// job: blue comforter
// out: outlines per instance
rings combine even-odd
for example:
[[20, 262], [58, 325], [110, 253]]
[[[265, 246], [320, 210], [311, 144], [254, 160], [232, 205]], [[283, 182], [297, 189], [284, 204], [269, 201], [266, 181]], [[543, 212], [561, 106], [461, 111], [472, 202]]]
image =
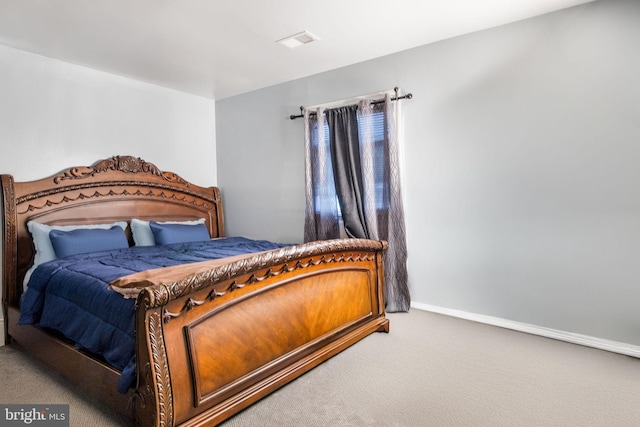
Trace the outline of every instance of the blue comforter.
[[108, 289], [109, 283], [120, 277], [150, 269], [209, 260], [279, 248], [285, 245], [259, 240], [252, 240], [240, 237], [232, 237], [202, 242], [185, 243], [159, 246], [133, 247], [124, 249], [75, 255], [42, 264], [33, 272], [21, 304], [20, 324], [37, 324], [41, 327], [56, 330], [74, 342], [77, 347], [91, 352], [101, 357], [112, 366], [122, 372], [118, 390], [124, 393], [135, 381], [134, 311], [135, 299], [124, 299], [119, 293]]

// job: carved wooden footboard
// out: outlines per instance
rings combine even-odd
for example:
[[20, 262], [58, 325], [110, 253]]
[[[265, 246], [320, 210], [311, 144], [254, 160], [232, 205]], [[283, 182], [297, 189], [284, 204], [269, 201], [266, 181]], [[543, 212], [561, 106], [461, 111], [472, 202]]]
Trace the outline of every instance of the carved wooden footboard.
[[136, 330], [137, 386], [126, 395], [115, 392], [120, 373], [92, 355], [79, 351], [67, 340], [32, 325], [17, 325], [23, 278], [34, 261], [34, 247], [26, 223], [32, 220], [51, 225], [80, 224], [103, 224], [135, 218], [159, 220], [183, 220], [204, 218], [211, 237], [224, 237], [222, 206], [219, 189], [200, 187], [140, 159], [129, 156], [116, 156], [87, 167], [74, 167], [38, 181], [16, 182], [8, 175], [0, 175], [3, 215], [3, 306], [8, 341], [13, 342], [38, 357], [79, 386], [142, 426], [193, 426], [217, 424], [373, 332], [389, 330], [384, 313], [383, 286], [383, 254], [386, 242], [352, 239], [308, 243], [261, 253], [203, 269], [170, 282], [160, 282], [141, 288], [136, 305]]
[[382, 303], [382, 253], [385, 243], [360, 240], [340, 240], [314, 243], [269, 252], [211, 270], [168, 285], [159, 285], [148, 288], [139, 296], [138, 331], [144, 326], [146, 339], [139, 342], [138, 355], [142, 375], [135, 397], [135, 416], [140, 425], [196, 425], [220, 422], [374, 331], [389, 330]]

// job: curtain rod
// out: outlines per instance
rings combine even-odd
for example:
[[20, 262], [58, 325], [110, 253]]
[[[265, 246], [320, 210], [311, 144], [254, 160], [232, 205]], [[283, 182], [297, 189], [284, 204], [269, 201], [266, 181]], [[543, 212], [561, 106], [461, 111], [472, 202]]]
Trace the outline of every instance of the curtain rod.
[[[399, 88], [395, 86], [394, 91], [396, 95], [390, 99], [393, 101], [404, 99], [412, 99], [413, 95], [409, 93], [405, 95], [399, 96], [398, 95]], [[291, 115], [288, 117], [292, 120], [304, 117], [303, 112], [304, 108], [305, 107], [301, 106], [300, 107], [301, 114], [297, 115]], [[372, 105], [380, 104], [386, 102], [384, 101], [386, 100], [382, 99], [380, 100], [372, 101]], [[315, 113], [310, 113], [313, 114]]]

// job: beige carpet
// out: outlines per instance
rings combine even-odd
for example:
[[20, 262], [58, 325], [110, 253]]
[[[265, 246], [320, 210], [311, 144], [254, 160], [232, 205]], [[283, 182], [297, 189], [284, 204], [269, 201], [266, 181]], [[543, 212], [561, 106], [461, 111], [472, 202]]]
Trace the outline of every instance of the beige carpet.
[[[390, 314], [391, 334], [376, 333], [227, 421], [224, 426], [484, 426], [640, 426], [640, 360], [620, 355], [413, 309], [409, 314]], [[67, 382], [12, 346], [0, 347], [0, 403], [70, 403], [71, 426], [118, 426], [127, 424], [98, 402], [74, 391]]]

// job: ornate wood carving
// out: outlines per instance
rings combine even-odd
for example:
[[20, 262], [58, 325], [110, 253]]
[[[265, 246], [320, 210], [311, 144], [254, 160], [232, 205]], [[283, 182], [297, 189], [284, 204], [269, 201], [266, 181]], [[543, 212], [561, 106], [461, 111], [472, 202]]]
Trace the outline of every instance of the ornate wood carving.
[[[331, 252], [343, 252], [354, 251], [355, 253], [345, 258], [351, 260], [361, 257], [369, 260], [372, 255], [357, 253], [359, 251], [367, 251], [383, 249], [387, 247], [387, 243], [375, 241], [356, 239], [319, 241], [288, 247], [263, 253], [228, 264], [222, 265], [207, 271], [189, 276], [182, 280], [167, 284], [156, 285], [144, 288], [141, 293], [146, 295], [151, 307], [160, 307], [177, 298], [215, 283], [230, 279], [272, 265], [287, 264], [296, 259], [296, 264], [285, 267], [294, 269], [301, 268], [316, 263], [338, 262], [344, 255], [338, 256]], [[270, 277], [281, 272], [271, 271], [267, 273]], [[245, 284], [235, 284], [235, 289]], [[309, 258], [306, 263], [298, 259], [305, 259]], [[228, 289], [225, 293], [234, 289]], [[258, 280], [254, 277], [254, 281]]]
[[[182, 192], [194, 196], [192, 200], [184, 196], [181, 197], [175, 193], [176, 189], [170, 186], [156, 185], [153, 187], [163, 190], [171, 190], [170, 195], [163, 191], [157, 192], [150, 190], [147, 192], [139, 190], [132, 192], [126, 189], [120, 192], [111, 189], [105, 192], [101, 192], [97, 190], [93, 192], [81, 193], [76, 198], [71, 198], [65, 195], [59, 200], [46, 199], [37, 204], [29, 204], [18, 213], [32, 212], [49, 207], [82, 200], [88, 200], [93, 198], [120, 197], [124, 196], [131, 197], [157, 198], [177, 201], [210, 210], [217, 200], [198, 193], [180, 190]], [[66, 187], [62, 188], [57, 191], [34, 193], [18, 198], [17, 203], [18, 205], [27, 201], [40, 199], [52, 195], [69, 191], [81, 190], [96, 187], [102, 187], [106, 185], [100, 182], [76, 187]], [[109, 182], [109, 186], [128, 186], [143, 185], [147, 187], [152, 187], [147, 183], [139, 183], [128, 181], [117, 182]], [[212, 204], [211, 206], [204, 202], [199, 202], [197, 198], [209, 200]]]
[[159, 177], [167, 181], [189, 185], [186, 181], [176, 174], [171, 172], [163, 172], [153, 164], [132, 156], [116, 156], [100, 161], [91, 167], [75, 167], [67, 170], [53, 179], [54, 183], [58, 184], [63, 181], [70, 180], [84, 179], [95, 176], [96, 174], [108, 171], [118, 171], [128, 173], [148, 173]]
[[2, 289], [3, 303], [2, 308], [4, 312], [4, 318], [7, 318], [6, 308], [5, 304], [9, 303], [13, 304], [17, 303], [16, 284], [15, 282], [17, 261], [17, 232], [15, 198], [13, 178], [9, 175], [1, 175], [3, 211], [4, 212], [3, 245], [3, 274], [2, 279], [4, 284]]
[[[269, 268], [262, 274], [253, 273], [244, 283], [232, 282], [225, 290], [214, 289], [202, 300], [188, 299], [180, 311], [176, 313], [165, 310], [163, 315], [165, 323], [181, 315], [192, 308], [198, 306], [234, 291], [284, 273], [290, 273], [296, 270], [327, 263], [370, 261], [375, 260], [375, 255], [371, 253], [352, 252], [347, 254], [338, 254], [334, 253], [309, 257], [304, 260], [297, 260], [293, 263], [286, 262], [279, 268], [275, 269]], [[167, 291], [162, 293], [163, 298], [175, 299], [183, 294], [187, 294], [219, 280], [221, 276], [248, 273], [260, 266], [267, 264], [279, 263], [280, 254], [275, 254], [270, 258], [268, 253], [238, 261], [238, 272], [234, 268], [224, 269], [220, 272], [216, 272], [217, 268], [206, 272], [189, 276], [183, 280], [162, 286]], [[287, 259], [291, 259], [297, 251], [286, 251], [282, 250], [278, 252], [286, 252], [281, 256]], [[314, 242], [310, 245], [315, 248], [322, 247], [322, 242]], [[345, 246], [341, 242], [338, 246]]]
[[151, 353], [155, 376], [156, 402], [158, 406], [159, 422], [159, 426], [173, 426], [173, 400], [168, 365], [166, 357], [166, 350], [162, 330], [162, 326], [160, 316], [156, 311], [149, 315], [148, 320], [149, 343], [151, 347]]

